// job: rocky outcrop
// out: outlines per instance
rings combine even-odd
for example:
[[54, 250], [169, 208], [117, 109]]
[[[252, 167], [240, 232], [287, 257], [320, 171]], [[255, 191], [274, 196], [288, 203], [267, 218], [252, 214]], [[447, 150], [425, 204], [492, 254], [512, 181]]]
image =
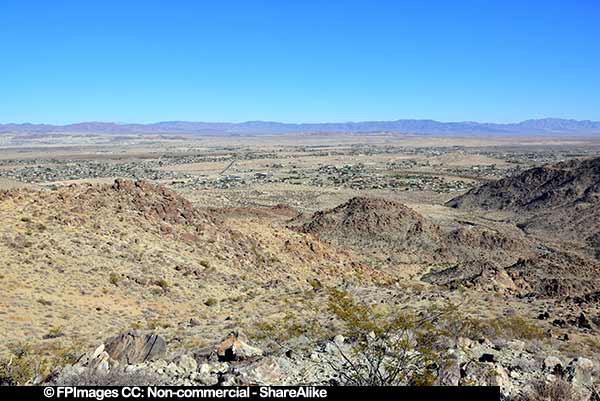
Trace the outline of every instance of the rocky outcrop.
[[356, 197], [332, 209], [316, 212], [308, 220], [300, 221], [296, 229], [302, 232], [311, 234], [321, 239], [369, 253], [376, 253], [383, 257], [400, 257], [399, 252], [409, 259], [421, 259], [429, 260], [444, 252], [444, 241], [440, 241], [440, 229], [423, 216], [399, 202], [380, 198]]
[[216, 347], [216, 353], [220, 361], [227, 362], [245, 360], [253, 357], [262, 356], [264, 352], [260, 349], [252, 346], [247, 343], [247, 340], [244, 334], [240, 332], [232, 332]]
[[514, 219], [522, 230], [553, 241], [559, 241], [576, 248], [590, 256], [600, 259], [600, 158], [592, 159], [575, 159], [555, 164], [530, 169], [518, 175], [485, 184], [447, 202], [450, 207], [464, 209], [481, 209], [514, 213]]
[[[55, 379], [55, 383], [105, 383], [109, 378], [123, 384], [127, 384], [126, 380], [143, 381], [153, 377], [155, 382], [172, 385], [291, 385], [299, 383], [313, 385], [344, 385], [343, 376], [335, 369], [343, 366], [357, 345], [352, 339], [336, 336], [333, 340], [315, 344], [307, 350], [299, 352], [286, 352], [265, 356], [262, 351], [240, 340], [245, 336], [232, 332], [224, 341], [214, 347], [215, 351], [204, 357], [179, 351], [176, 356], [164, 356], [156, 360], [130, 364], [109, 359], [105, 365], [102, 361], [108, 356], [102, 345], [84, 356], [75, 364], [65, 367]], [[456, 347], [449, 349], [447, 363], [439, 365], [439, 385], [470, 385], [499, 386], [504, 399], [517, 399], [533, 384], [541, 380], [549, 383], [561, 379], [577, 393], [588, 394], [593, 381], [596, 363], [588, 358], [569, 358], [550, 348], [529, 347], [525, 342], [518, 340], [492, 342], [484, 338], [477, 341], [462, 337], [455, 343]], [[237, 356], [227, 361], [217, 359], [226, 355]]]
[[108, 340], [105, 345], [106, 352], [112, 359], [122, 363], [133, 364], [155, 360], [165, 355], [167, 350], [165, 340], [161, 337], [155, 334], [144, 334], [139, 331], [132, 331], [116, 336]]
[[448, 206], [458, 208], [478, 208], [498, 210], [505, 209], [523, 211], [532, 211], [558, 207], [565, 207], [580, 203], [597, 203], [600, 199], [600, 158], [593, 159], [575, 159], [551, 165], [547, 165], [527, 170], [516, 176], [503, 179], [485, 184], [449, 201]]

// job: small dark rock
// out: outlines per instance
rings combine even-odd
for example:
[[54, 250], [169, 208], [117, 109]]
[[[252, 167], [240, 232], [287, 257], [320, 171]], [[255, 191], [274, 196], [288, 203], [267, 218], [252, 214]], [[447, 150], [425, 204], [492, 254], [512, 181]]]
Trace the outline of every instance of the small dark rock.
[[587, 329], [592, 329], [592, 326], [590, 321], [583, 312], [577, 317], [576, 323], [577, 327]]
[[479, 359], [480, 362], [491, 362], [491, 363], [495, 362], [495, 358], [493, 354], [485, 353], [481, 355]]
[[567, 326], [567, 322], [563, 319], [556, 319], [552, 321], [552, 323], [553, 325], [561, 328], [565, 328]]
[[549, 318], [550, 316], [548, 312], [546, 311], [547, 312], [540, 313], [537, 318], [539, 320], [545, 320]]

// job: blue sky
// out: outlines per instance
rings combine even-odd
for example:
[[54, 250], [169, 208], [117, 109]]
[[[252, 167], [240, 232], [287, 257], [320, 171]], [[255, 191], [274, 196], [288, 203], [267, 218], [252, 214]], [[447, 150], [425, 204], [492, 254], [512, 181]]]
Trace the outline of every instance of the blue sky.
[[32, 122], [65, 123], [83, 121], [147, 122], [171, 120], [222, 121], [271, 120], [293, 122], [384, 120], [407, 118], [428, 118], [446, 121], [470, 120], [506, 122], [530, 118], [553, 117], [600, 120], [600, 1], [564, 1], [299, 1], [283, 0], [261, 1], [25, 1], [1, 0], [0, 5], [0, 122]]

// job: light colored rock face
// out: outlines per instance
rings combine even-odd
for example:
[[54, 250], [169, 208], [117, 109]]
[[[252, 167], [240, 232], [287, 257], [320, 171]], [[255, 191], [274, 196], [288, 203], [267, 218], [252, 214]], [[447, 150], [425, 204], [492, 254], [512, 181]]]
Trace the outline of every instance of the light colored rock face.
[[140, 363], [158, 359], [162, 357], [166, 354], [166, 343], [163, 338], [155, 334], [144, 334], [138, 331], [132, 331], [117, 336], [108, 340], [105, 345], [106, 351], [111, 358], [122, 363], [131, 364]]
[[594, 368], [594, 364], [591, 360], [584, 358], [577, 358], [570, 362], [567, 368], [568, 377], [573, 384], [584, 387], [591, 387], [593, 384], [593, 380], [592, 376]]
[[555, 373], [562, 372], [563, 368], [563, 364], [561, 360], [557, 357], [555, 356], [547, 356], [549, 357], [545, 358], [543, 364], [544, 372], [549, 373]]
[[218, 345], [216, 351], [218, 357], [220, 361], [236, 361], [248, 359], [254, 357], [263, 356], [263, 351], [246, 343], [246, 338], [242, 333], [236, 332], [231, 332], [229, 336]]
[[288, 381], [289, 376], [287, 372], [291, 367], [285, 364], [285, 359], [283, 358], [266, 357], [262, 359], [255, 364], [239, 369], [238, 373], [239, 377], [237, 380], [239, 384], [248, 385], [281, 385], [290, 384]]
[[192, 373], [192, 372], [196, 372], [197, 368], [197, 364], [196, 360], [192, 357], [184, 354], [179, 357], [176, 362], [178, 367], [179, 368], [185, 372]]

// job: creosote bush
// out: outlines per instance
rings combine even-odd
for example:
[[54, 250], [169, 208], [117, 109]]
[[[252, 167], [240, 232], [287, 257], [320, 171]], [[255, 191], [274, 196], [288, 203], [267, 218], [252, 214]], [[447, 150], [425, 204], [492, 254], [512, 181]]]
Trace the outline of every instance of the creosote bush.
[[34, 347], [28, 343], [17, 343], [9, 346], [9, 355], [0, 358], [0, 385], [27, 385], [43, 383], [56, 369], [69, 364], [74, 363], [81, 354], [81, 345], [78, 343], [70, 343], [69, 345], [59, 344], [61, 343], [44, 345], [44, 348]]
[[541, 379], [536, 380], [530, 384], [529, 388], [527, 389], [519, 396], [518, 401], [584, 401], [593, 400], [593, 395], [588, 399], [576, 391], [572, 384], [561, 378], [558, 378], [552, 381]]
[[463, 337], [477, 337], [481, 329], [477, 321], [460, 315], [456, 306], [432, 307], [419, 313], [395, 311], [391, 313], [380, 312], [374, 306], [358, 303], [349, 293], [336, 289], [329, 289], [329, 309], [344, 325], [345, 333], [351, 340], [351, 348], [346, 348], [336, 344], [340, 356], [326, 361], [338, 374], [344, 385], [431, 385], [439, 382], [447, 369], [459, 369], [459, 365], [448, 350], [458, 348], [458, 338]]

